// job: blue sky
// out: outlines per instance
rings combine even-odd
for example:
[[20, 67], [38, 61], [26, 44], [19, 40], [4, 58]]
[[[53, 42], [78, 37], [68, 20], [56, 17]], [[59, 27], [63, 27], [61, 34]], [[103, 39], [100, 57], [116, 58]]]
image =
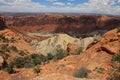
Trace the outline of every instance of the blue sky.
[[77, 5], [79, 2], [79, 4], [82, 3], [89, 1], [87, 0], [76, 0], [78, 1], [72, 0], [31, 0], [34, 2], [38, 2], [45, 5], [49, 6], [53, 6], [53, 3], [58, 2], [65, 3], [63, 4], [71, 3], [75, 5]]
[[0, 12], [53, 12], [68, 13], [96, 13], [109, 14], [120, 15], [120, 0], [0, 0]]

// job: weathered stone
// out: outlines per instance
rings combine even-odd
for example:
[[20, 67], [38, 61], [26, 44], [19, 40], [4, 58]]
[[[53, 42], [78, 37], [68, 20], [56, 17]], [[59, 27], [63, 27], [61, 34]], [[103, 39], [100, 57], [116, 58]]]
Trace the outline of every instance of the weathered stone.
[[3, 16], [0, 15], [0, 30], [2, 30], [6, 28], [5, 20]]
[[1, 68], [4, 61], [3, 57], [1, 55], [0, 57], [0, 68]]

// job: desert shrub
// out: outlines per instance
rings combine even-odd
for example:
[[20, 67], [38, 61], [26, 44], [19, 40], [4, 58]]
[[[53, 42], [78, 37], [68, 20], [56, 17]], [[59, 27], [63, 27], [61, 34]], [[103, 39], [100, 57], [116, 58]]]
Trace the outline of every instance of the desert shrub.
[[34, 65], [41, 64], [42, 60], [41, 61], [40, 55], [36, 54], [32, 54], [31, 57], [33, 59], [33, 63], [36, 64]]
[[7, 72], [11, 74], [12, 73], [14, 73], [13, 67], [9, 66], [7, 68]]
[[18, 52], [18, 50], [15, 46], [11, 46], [10, 48], [9, 46], [10, 50], [17, 52]]
[[43, 63], [49, 60], [47, 59], [49, 58], [50, 60], [50, 55], [49, 53], [49, 57], [47, 56], [41, 55], [43, 54], [40, 55], [36, 54], [32, 54], [31, 57], [32, 58], [35, 65]]
[[57, 49], [53, 59], [56, 61], [57, 60], [61, 59], [65, 57], [65, 53], [63, 49], [59, 48], [60, 49]]
[[8, 48], [8, 44], [4, 44], [1, 46], [0, 53], [10, 52], [10, 50]]
[[50, 53], [48, 53], [46, 57], [46, 60], [52, 60], [54, 56]]
[[13, 44], [16, 40], [12, 37], [10, 40]]
[[46, 62], [46, 56], [45, 56], [41, 54], [39, 57], [40, 58], [42, 62]]
[[1, 40], [6, 43], [10, 42], [9, 41], [9, 39], [2, 35], [1, 37], [0, 35]]
[[21, 49], [18, 53], [19, 55], [24, 56], [27, 54], [23, 51]]
[[27, 68], [30, 68], [42, 63], [43, 62], [47, 61], [46, 60], [46, 57], [43, 55], [33, 54], [31, 55], [26, 56], [22, 57], [19, 57], [12, 61], [10, 62], [14, 62], [14, 67], [19, 68], [25, 68], [23, 67]]
[[79, 78], [86, 78], [87, 77], [89, 72], [90, 72], [90, 70], [86, 68], [81, 68], [75, 72], [73, 76]]
[[1, 49], [0, 52], [1, 53], [5, 53], [5, 51]]
[[119, 54], [116, 55], [112, 57], [111, 62], [112, 69], [110, 69], [109, 73], [110, 71], [109, 76], [107, 79], [108, 80], [120, 80], [120, 51]]
[[95, 43], [97, 41], [99, 40], [96, 38], [94, 38]]
[[113, 56], [111, 60], [113, 61], [117, 61], [120, 62], [120, 52], [119, 50], [119, 54], [118, 54], [114, 56]]
[[102, 72], [106, 69], [99, 67], [97, 67], [93, 70], [96, 71], [99, 73], [104, 73]]
[[42, 63], [42, 60], [41, 59], [37, 57], [38, 58], [33, 59], [33, 63], [36, 65], [37, 65]]
[[115, 72], [111, 74], [110, 77], [107, 78], [107, 80], [120, 80], [120, 74], [116, 72]]
[[117, 30], [118, 34], [120, 31], [120, 27], [118, 27]]
[[34, 73], [38, 73], [36, 74], [40, 73], [40, 69], [41, 70], [39, 66], [35, 66], [37, 67], [33, 68]]
[[22, 59], [24, 59], [24, 67], [26, 68], [30, 68], [34, 66], [35, 66], [35, 65], [32, 58], [30, 56], [26, 56]]
[[79, 55], [82, 51], [83, 50], [82, 47], [79, 47], [79, 49], [78, 47], [74, 53], [74, 55]]
[[18, 68], [23, 68], [25, 63], [25, 61], [23, 57], [20, 57], [14, 60], [14, 66]]
[[14, 68], [14, 62], [11, 62], [7, 67], [6, 71], [11, 74], [14, 73], [13, 66]]
[[29, 68], [30, 68], [34, 66], [35, 65], [33, 61], [29, 56], [24, 56], [26, 57], [20, 57], [14, 60], [14, 66], [18, 68], [24, 68], [22, 67]]
[[32, 54], [29, 56], [33, 59], [39, 58], [39, 55], [37, 54]]

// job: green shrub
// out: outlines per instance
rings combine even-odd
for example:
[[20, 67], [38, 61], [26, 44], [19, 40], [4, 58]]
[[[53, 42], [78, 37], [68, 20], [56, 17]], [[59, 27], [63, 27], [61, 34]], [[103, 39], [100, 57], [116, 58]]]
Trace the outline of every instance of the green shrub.
[[10, 42], [9, 41], [9, 39], [2, 35], [1, 37], [0, 35], [1, 40], [6, 43]]
[[54, 56], [50, 53], [48, 53], [46, 57], [47, 60], [52, 60]]
[[13, 67], [9, 66], [7, 68], [7, 72], [11, 74], [14, 73]]
[[112, 75], [109, 75], [111, 76], [106, 79], [108, 80], [120, 80], [120, 74], [115, 72], [113, 74], [112, 72]]
[[86, 78], [87, 77], [89, 72], [90, 72], [90, 70], [86, 68], [81, 68], [75, 72], [73, 76], [79, 78]]
[[18, 52], [19, 55], [24, 56], [27, 54], [25, 52], [21, 50], [21, 51]]
[[35, 58], [34, 60], [33, 58], [33, 62], [36, 66], [37, 65], [42, 63], [42, 60], [39, 58]]
[[35, 66], [35, 65], [32, 58], [30, 56], [26, 56], [22, 59], [24, 59], [24, 67], [26, 68], [30, 68], [34, 66]]
[[31, 54], [30, 57], [32, 58], [33, 62], [35, 65], [40, 64], [41, 64], [42, 60], [41, 61], [40, 55], [36, 54]]
[[19, 68], [25, 68], [23, 67], [27, 68], [30, 68], [35, 66], [36, 65], [41, 64], [41, 63], [46, 61], [46, 57], [43, 55], [32, 54], [32, 55], [21, 57], [19, 57], [12, 61], [10, 62], [14, 62], [14, 67]]
[[76, 49], [76, 52], [75, 50], [74, 55], [79, 55], [82, 51], [83, 50], [81, 46], [80, 48]]
[[0, 53], [10, 52], [10, 50], [8, 48], [8, 44], [4, 44], [1, 46]]
[[7, 72], [11, 74], [14, 73], [13, 66], [14, 68], [14, 62], [11, 62], [8, 66], [6, 70], [7, 70]]
[[25, 61], [23, 57], [20, 57], [14, 60], [15, 64], [14, 62], [15, 67], [19, 68], [23, 68], [25, 63]]
[[109, 78], [108, 76], [107, 80], [120, 80], [120, 51], [118, 55], [117, 53], [117, 55], [112, 57], [111, 61], [111, 65], [112, 67], [109, 71]]
[[26, 68], [30, 68], [35, 66], [35, 65], [33, 61], [29, 61], [25, 63], [24, 66]]
[[119, 50], [119, 54], [118, 54], [114, 56], [113, 56], [111, 60], [113, 61], [117, 61], [120, 62], [120, 52]]
[[35, 65], [33, 61], [29, 56], [24, 56], [26, 57], [20, 57], [14, 60], [14, 66], [18, 68], [25, 68], [23, 67], [27, 68], [30, 68], [34, 66]]
[[5, 53], [5, 51], [1, 49], [0, 52], [1, 53]]
[[46, 56], [45, 56], [41, 54], [39, 57], [40, 58], [42, 62], [46, 62]]
[[120, 31], [120, 27], [118, 27], [117, 30], [118, 34]]
[[36, 74], [40, 73], [40, 69], [41, 70], [39, 66], [37, 66], [33, 69], [34, 73], [38, 73]]
[[65, 53], [63, 49], [59, 48], [60, 49], [57, 49], [53, 59], [56, 61], [57, 60], [61, 59], [65, 57]]
[[39, 55], [37, 54], [32, 54], [29, 56], [33, 59], [39, 58]]
[[14, 46], [12, 46], [11, 45], [10, 50], [17, 52], [18, 52], [18, 49]]

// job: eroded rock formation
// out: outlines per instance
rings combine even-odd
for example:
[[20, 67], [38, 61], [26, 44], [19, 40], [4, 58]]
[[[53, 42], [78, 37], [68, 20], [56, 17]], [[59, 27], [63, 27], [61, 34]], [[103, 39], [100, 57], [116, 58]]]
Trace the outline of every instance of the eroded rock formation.
[[1, 14], [0, 16], [0, 30], [2, 30], [6, 28], [5, 19]]
[[11, 26], [20, 27], [16, 29], [18, 29], [22, 31], [26, 30], [27, 31], [49, 31], [58, 32], [62, 32], [70, 34], [84, 33], [89, 32], [96, 30], [103, 29], [112, 29], [116, 27], [120, 26], [120, 18], [113, 17], [104, 15], [103, 16], [99, 15], [71, 15], [56, 14], [42, 14], [44, 15], [30, 16], [10, 16], [6, 17], [7, 23], [7, 25]]

